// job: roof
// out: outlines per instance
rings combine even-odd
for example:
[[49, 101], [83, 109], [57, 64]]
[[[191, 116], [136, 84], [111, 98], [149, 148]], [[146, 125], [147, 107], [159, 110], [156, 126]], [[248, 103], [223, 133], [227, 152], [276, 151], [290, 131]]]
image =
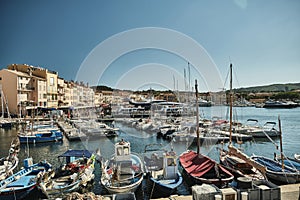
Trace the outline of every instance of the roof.
[[61, 155], [57, 156], [60, 157], [81, 157], [85, 156], [83, 157], [89, 157], [87, 158], [91, 157], [92, 154], [87, 150], [69, 150], [67, 151]]

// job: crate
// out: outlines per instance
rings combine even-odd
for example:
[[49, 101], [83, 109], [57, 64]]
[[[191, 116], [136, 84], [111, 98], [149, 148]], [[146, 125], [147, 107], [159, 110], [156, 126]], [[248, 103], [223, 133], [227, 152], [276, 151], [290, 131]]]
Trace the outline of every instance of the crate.
[[204, 200], [202, 199], [209, 200], [213, 200], [215, 199], [215, 195], [221, 195], [221, 200], [222, 198], [222, 194], [221, 190], [214, 185], [212, 183], [211, 185], [207, 184], [203, 184], [199, 186], [199, 185], [192, 186], [192, 192], [193, 200]]
[[242, 194], [243, 192], [247, 192], [248, 194], [248, 200], [260, 200], [260, 196], [261, 197], [259, 188], [254, 188], [254, 187], [250, 189], [236, 189], [237, 193], [237, 200], [242, 200]]
[[262, 180], [261, 181], [257, 181], [254, 183], [254, 187], [258, 188], [260, 191], [261, 200], [280, 200], [281, 198], [281, 192], [280, 187], [268, 181]]
[[237, 192], [232, 188], [223, 188], [225, 189], [221, 189], [223, 200], [237, 200]]
[[260, 192], [259, 188], [255, 187], [254, 186], [252, 183], [251, 188], [245, 189], [238, 188], [238, 185], [236, 181], [233, 181], [230, 185], [237, 193], [237, 200], [242, 200], [242, 194], [243, 192], [247, 192], [248, 194], [248, 200], [260, 200]]

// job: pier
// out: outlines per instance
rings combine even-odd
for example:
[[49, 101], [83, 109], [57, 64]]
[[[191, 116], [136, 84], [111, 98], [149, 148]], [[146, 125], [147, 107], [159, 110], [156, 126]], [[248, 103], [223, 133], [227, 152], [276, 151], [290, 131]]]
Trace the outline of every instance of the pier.
[[[300, 184], [288, 184], [290, 185], [285, 185], [279, 186], [280, 190], [280, 199], [283, 200], [299, 200], [300, 198]], [[181, 195], [173, 195], [168, 198], [161, 198], [158, 200], [196, 200], [198, 199], [193, 199], [193, 195], [189, 195], [185, 196]], [[224, 188], [226, 189], [221, 189], [222, 193], [222, 197], [216, 196], [214, 200], [221, 199], [225, 200], [238, 199], [236, 198], [238, 197], [234, 198], [232, 196], [233, 193], [228, 192], [228, 188]], [[272, 193], [270, 193], [270, 196], [264, 197], [266, 196], [259, 198], [262, 199], [279, 199], [277, 198], [272, 198]], [[259, 199], [254, 199], [250, 197], [248, 197], [248, 200], [257, 200]]]

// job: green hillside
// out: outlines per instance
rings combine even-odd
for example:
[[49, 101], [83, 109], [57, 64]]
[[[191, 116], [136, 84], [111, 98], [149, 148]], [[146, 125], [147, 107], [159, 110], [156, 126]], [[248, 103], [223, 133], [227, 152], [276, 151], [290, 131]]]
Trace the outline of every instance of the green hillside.
[[253, 87], [243, 88], [234, 89], [235, 92], [254, 92], [252, 93], [261, 92], [284, 92], [296, 90], [300, 90], [300, 83], [288, 83], [286, 84], [275, 84], [264, 86], [257, 86]]

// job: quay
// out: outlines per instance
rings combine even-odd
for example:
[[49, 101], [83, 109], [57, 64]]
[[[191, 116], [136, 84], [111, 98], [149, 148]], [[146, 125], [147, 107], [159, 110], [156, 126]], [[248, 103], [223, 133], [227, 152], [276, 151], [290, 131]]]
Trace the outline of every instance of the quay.
[[[297, 184], [291, 184], [279, 186], [280, 190], [280, 199], [283, 200], [299, 200], [300, 198], [300, 185], [299, 183]], [[157, 200], [199, 200], [201, 199], [193, 198], [193, 195], [173, 195], [167, 198], [160, 198]], [[237, 197], [235, 198], [231, 196], [230, 192], [228, 192], [228, 188], [224, 188], [226, 189], [219, 189], [222, 191], [222, 195], [220, 199], [220, 196], [213, 199], [217, 200], [235, 200], [239, 199]], [[262, 198], [259, 199], [267, 199], [269, 200], [276, 199], [276, 200], [279, 198], [272, 198], [272, 194], [270, 192], [270, 196]], [[259, 200], [257, 199], [255, 199], [248, 196], [249, 197], [244, 199], [246, 200]], [[244, 200], [242, 197], [241, 200]]]

